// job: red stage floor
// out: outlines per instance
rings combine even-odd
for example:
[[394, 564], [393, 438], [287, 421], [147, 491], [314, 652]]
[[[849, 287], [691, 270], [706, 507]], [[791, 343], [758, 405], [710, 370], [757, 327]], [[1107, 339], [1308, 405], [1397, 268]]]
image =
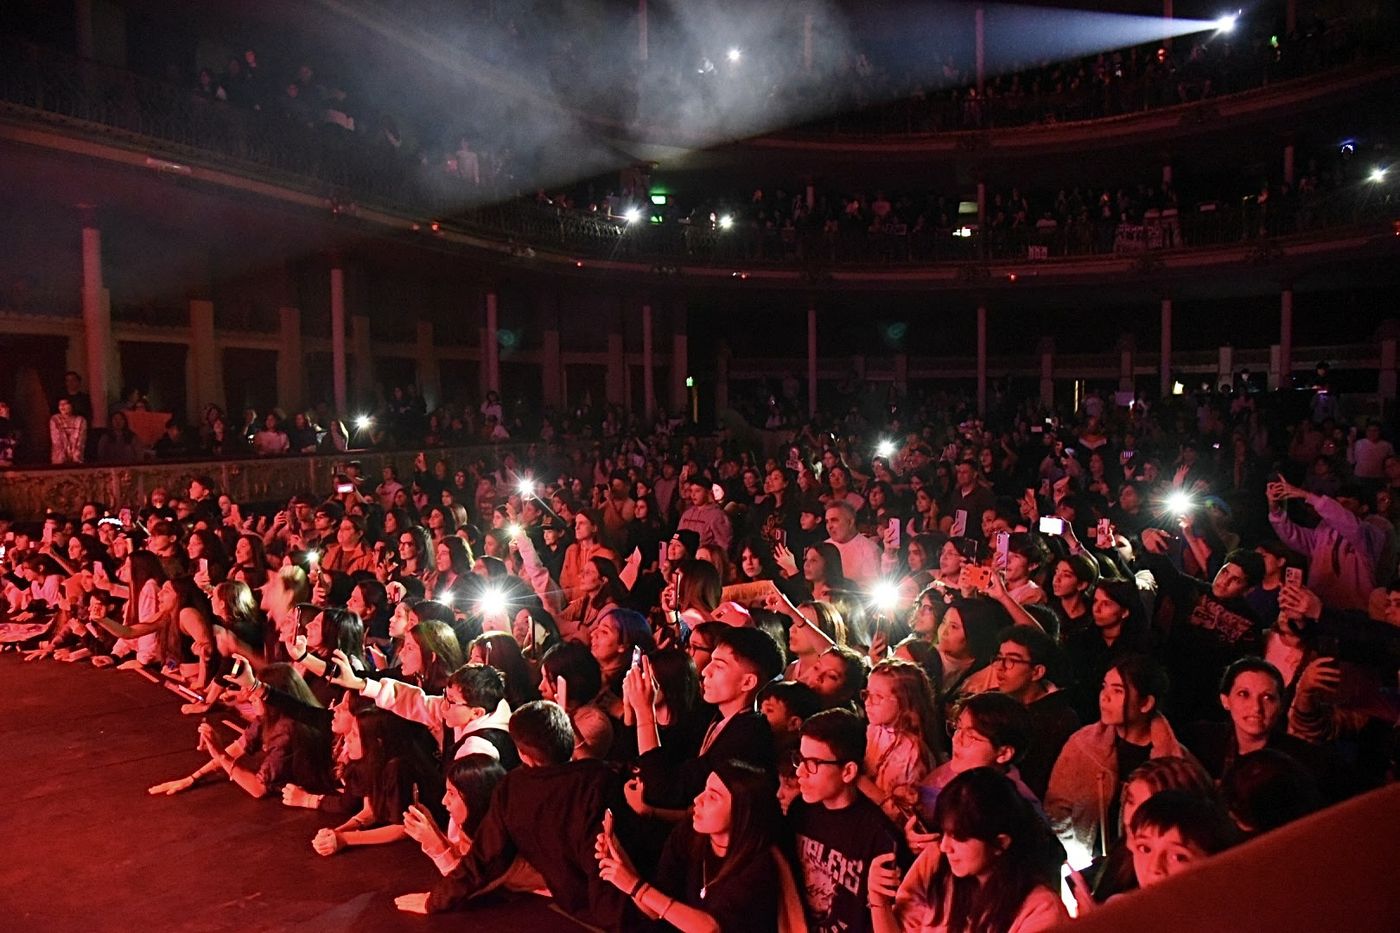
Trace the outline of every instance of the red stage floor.
[[188, 773], [207, 759], [194, 749], [197, 718], [179, 715], [179, 697], [133, 672], [94, 669], [85, 664], [23, 663], [15, 652], [0, 655], [0, 800], [0, 838], [6, 843], [0, 871], [0, 927], [8, 931], [96, 929], [134, 931], [376, 930], [508, 929], [513, 933], [582, 929], [538, 899], [485, 905], [469, 913], [428, 918], [402, 915], [392, 906], [395, 895], [427, 889], [437, 872], [412, 841], [346, 851], [326, 859], [312, 852], [310, 841], [317, 829], [334, 821], [314, 812], [284, 807], [279, 800], [254, 800], [227, 781], [207, 783], [173, 798], [147, 796], [147, 786]]

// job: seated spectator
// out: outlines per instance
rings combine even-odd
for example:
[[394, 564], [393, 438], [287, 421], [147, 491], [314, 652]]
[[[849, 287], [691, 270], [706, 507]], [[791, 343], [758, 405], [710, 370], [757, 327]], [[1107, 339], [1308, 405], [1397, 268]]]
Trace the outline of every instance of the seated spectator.
[[677, 825], [669, 836], [651, 883], [639, 872], [616, 833], [611, 815], [606, 815], [595, 847], [600, 877], [627, 893], [638, 910], [649, 918], [664, 921], [681, 930], [765, 931], [778, 929], [785, 896], [796, 892], [784, 855], [778, 849], [781, 822], [772, 773], [742, 761], [717, 762], [692, 808], [690, 819]]
[[572, 760], [575, 742], [569, 717], [560, 706], [546, 700], [525, 704], [511, 716], [510, 733], [524, 765], [502, 778], [470, 849], [457, 868], [428, 893], [408, 894], [395, 898], [399, 910], [412, 913], [435, 913], [462, 908], [509, 871], [518, 856], [539, 870], [556, 904], [567, 914], [593, 926], [605, 929], [617, 929], [627, 914], [626, 895], [598, 876], [594, 851], [598, 830], [608, 809], [619, 812], [620, 790], [618, 777], [605, 763], [594, 760]]
[[1096, 848], [1105, 851], [1119, 813], [1119, 789], [1130, 772], [1151, 757], [1191, 757], [1174, 734], [1159, 706], [1168, 689], [1167, 676], [1158, 664], [1141, 655], [1123, 658], [1105, 674], [1099, 697], [1100, 720], [1077, 731], [1068, 740], [1053, 768], [1045, 798], [1045, 809], [1067, 849], [1071, 866], [1078, 869], [1089, 863]]
[[899, 830], [871, 800], [857, 789], [866, 754], [865, 726], [854, 713], [844, 710], [828, 710], [812, 716], [803, 724], [799, 749], [794, 755], [801, 795], [788, 809], [788, 821], [795, 838], [804, 908], [809, 927], [817, 929], [872, 930], [869, 886], [870, 868], [881, 858], [903, 852]]
[[1057, 893], [1065, 852], [1035, 808], [1002, 773], [990, 768], [976, 768], [956, 777], [941, 794], [930, 823], [938, 841], [922, 850], [901, 884], [888, 856], [879, 858], [870, 873], [872, 928], [879, 933], [913, 929], [947, 929], [1027, 931], [1053, 928], [1068, 918]]

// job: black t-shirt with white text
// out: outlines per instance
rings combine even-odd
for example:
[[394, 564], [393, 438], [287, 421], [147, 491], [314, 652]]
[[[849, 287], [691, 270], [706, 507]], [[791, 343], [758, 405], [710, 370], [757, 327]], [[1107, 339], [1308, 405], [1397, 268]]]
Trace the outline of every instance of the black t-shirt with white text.
[[793, 802], [789, 811], [789, 820], [795, 836], [795, 845], [800, 874], [798, 881], [810, 930], [814, 933], [860, 933], [872, 928], [867, 892], [867, 881], [871, 862], [879, 855], [900, 851], [900, 832], [879, 807], [861, 793], [851, 805], [840, 809], [829, 809], [821, 804], [808, 804], [800, 799]]

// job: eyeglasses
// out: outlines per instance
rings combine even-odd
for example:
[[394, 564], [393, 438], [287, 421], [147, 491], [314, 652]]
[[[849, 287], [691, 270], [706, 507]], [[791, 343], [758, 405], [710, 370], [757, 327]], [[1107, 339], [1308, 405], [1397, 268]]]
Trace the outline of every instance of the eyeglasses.
[[887, 702], [896, 699], [891, 695], [875, 693], [868, 689], [862, 689], [859, 694], [860, 699], [862, 703], [871, 702]]
[[957, 724], [951, 722], [946, 725], [948, 736], [956, 741], [960, 734], [964, 742], [985, 742], [991, 745], [991, 740], [978, 732], [974, 728], [970, 727], [965, 728]]
[[842, 765], [846, 763], [842, 760], [834, 759], [824, 759], [805, 757], [798, 751], [793, 751], [791, 758], [794, 768], [800, 772], [814, 772], [823, 765]]
[[455, 700], [448, 696], [444, 696], [443, 699], [448, 706], [466, 708], [470, 707], [472, 704], [464, 700]]
[[1032, 660], [1011, 656], [999, 655], [993, 657], [990, 664], [1003, 667], [1011, 667], [1020, 664], [1032, 665]]

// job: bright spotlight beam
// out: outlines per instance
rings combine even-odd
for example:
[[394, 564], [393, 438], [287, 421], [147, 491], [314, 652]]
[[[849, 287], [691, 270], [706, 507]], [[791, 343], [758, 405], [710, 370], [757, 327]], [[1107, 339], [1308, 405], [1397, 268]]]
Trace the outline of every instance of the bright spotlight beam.
[[1189, 513], [1192, 509], [1194, 505], [1192, 497], [1184, 491], [1176, 491], [1167, 496], [1165, 503], [1167, 510], [1171, 513], [1179, 516]]
[[889, 612], [896, 608], [900, 600], [900, 592], [898, 587], [895, 583], [881, 580], [872, 586], [870, 594], [871, 605], [881, 612]]
[[493, 588], [484, 591], [479, 600], [479, 607], [482, 613], [488, 615], [499, 615], [505, 611], [507, 604], [506, 596], [501, 590]]

